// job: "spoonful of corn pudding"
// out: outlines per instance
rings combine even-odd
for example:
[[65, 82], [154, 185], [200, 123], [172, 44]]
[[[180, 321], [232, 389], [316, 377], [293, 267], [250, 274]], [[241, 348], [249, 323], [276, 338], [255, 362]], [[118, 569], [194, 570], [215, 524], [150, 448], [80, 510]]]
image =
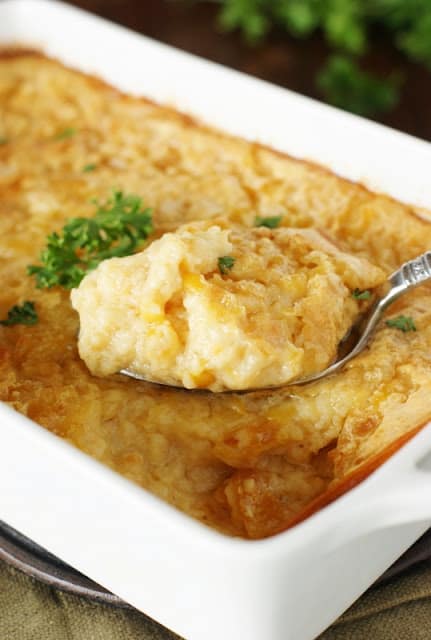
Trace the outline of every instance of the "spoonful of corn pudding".
[[94, 375], [106, 376], [119, 372], [147, 381], [189, 389], [207, 389], [215, 392], [266, 388], [301, 382], [325, 371], [337, 357], [338, 346], [357, 320], [371, 305], [374, 289], [386, 281], [384, 272], [366, 260], [343, 252], [315, 230], [290, 228], [242, 228], [222, 219], [185, 225], [153, 242], [142, 252], [126, 257], [106, 259], [71, 292], [72, 305], [80, 315], [79, 352]]

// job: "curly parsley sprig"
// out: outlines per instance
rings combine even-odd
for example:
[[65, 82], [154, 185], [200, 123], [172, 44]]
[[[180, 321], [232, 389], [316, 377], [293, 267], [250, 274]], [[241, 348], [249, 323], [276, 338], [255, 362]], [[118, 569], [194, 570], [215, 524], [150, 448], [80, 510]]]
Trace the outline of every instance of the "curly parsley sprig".
[[66, 139], [73, 138], [77, 133], [77, 129], [73, 127], [68, 127], [56, 133], [53, 139], [57, 141], [68, 140]]
[[321, 70], [317, 77], [317, 85], [323, 93], [327, 101], [334, 105], [364, 116], [376, 115], [391, 110], [399, 102], [402, 77], [394, 72], [384, 78], [376, 76], [361, 69], [355, 60], [345, 55], [330, 55], [326, 64]]
[[0, 325], [6, 326], [10, 326], [19, 324], [28, 325], [35, 325], [38, 321], [38, 317], [35, 308], [34, 302], [30, 301], [26, 301], [21, 305], [15, 305], [9, 310], [7, 315], [7, 319], [0, 321]]
[[233, 267], [235, 262], [235, 258], [231, 256], [223, 256], [218, 258], [218, 266], [219, 270], [222, 275], [227, 275]]
[[105, 259], [113, 257], [123, 257], [131, 254], [144, 243], [153, 230], [151, 209], [142, 207], [142, 199], [135, 195], [126, 195], [121, 191], [114, 191], [113, 196], [104, 204], [99, 204], [95, 216], [91, 218], [74, 218], [68, 221], [60, 233], [54, 232], [48, 236], [47, 243], [40, 255], [41, 265], [29, 265], [28, 273], [35, 276], [37, 288], [50, 288], [57, 285], [69, 289], [77, 287], [87, 272], [93, 269]]
[[94, 163], [89, 163], [83, 166], [82, 170], [83, 173], [88, 173], [93, 171], [97, 169], [97, 165]]
[[401, 80], [398, 74], [374, 75], [363, 69], [357, 61], [368, 52], [377, 39], [386, 38], [410, 60], [421, 63], [431, 71], [431, 0], [220, 0], [219, 22], [224, 31], [240, 30], [250, 44], [259, 44], [273, 27], [285, 31], [294, 38], [305, 39], [318, 31], [336, 56], [329, 58], [319, 75], [318, 85], [326, 100], [337, 106], [362, 114], [370, 115], [390, 110], [399, 101]]
[[357, 300], [368, 300], [370, 299], [372, 295], [370, 290], [362, 290], [358, 288], [356, 288], [352, 293], [352, 297]]
[[283, 219], [282, 214], [277, 216], [270, 216], [266, 217], [256, 216], [254, 223], [256, 227], [266, 227], [270, 229], [274, 229], [278, 227]]
[[415, 324], [413, 318], [409, 316], [400, 315], [394, 318], [393, 318], [386, 321], [386, 325], [389, 327], [398, 329], [405, 333], [412, 331], [418, 331]]

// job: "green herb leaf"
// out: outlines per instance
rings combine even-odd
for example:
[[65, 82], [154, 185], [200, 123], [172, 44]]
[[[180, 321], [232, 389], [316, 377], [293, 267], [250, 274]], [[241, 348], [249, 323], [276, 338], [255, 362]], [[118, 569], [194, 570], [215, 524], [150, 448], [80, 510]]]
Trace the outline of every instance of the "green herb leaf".
[[[305, 38], [320, 30], [328, 44], [336, 54], [345, 53], [355, 56], [364, 55], [371, 41], [370, 34], [378, 34], [389, 40], [410, 59], [424, 64], [431, 70], [431, 0], [324, 0], [235, 0], [220, 0], [219, 23], [224, 30], [239, 30], [252, 45], [260, 43], [273, 28], [282, 29], [295, 38]], [[326, 99], [337, 106], [362, 115], [376, 115], [389, 110], [398, 102], [400, 90], [400, 78], [395, 74], [380, 80], [357, 69], [337, 66], [331, 63], [317, 78], [317, 82], [323, 92]]]
[[369, 300], [371, 297], [371, 293], [369, 290], [365, 290], [361, 291], [360, 289], [356, 288], [352, 293], [352, 297], [358, 300]]
[[90, 163], [86, 165], [85, 165], [82, 170], [85, 173], [94, 171], [97, 167], [98, 166], [94, 163]]
[[221, 274], [224, 275], [228, 274], [229, 272], [233, 267], [235, 262], [235, 258], [231, 256], [224, 256], [218, 258], [218, 267]]
[[352, 54], [358, 55], [365, 52], [367, 40], [366, 22], [364, 12], [366, 8], [363, 0], [326, 0], [327, 7], [322, 16], [322, 26], [328, 42], [333, 46]]
[[397, 40], [398, 45], [403, 51], [407, 53], [409, 57], [418, 62], [424, 63], [431, 70], [431, 6], [429, 3], [427, 12], [423, 12], [423, 14], [419, 16], [417, 20], [412, 23], [407, 31], [398, 35]]
[[47, 243], [40, 255], [41, 265], [29, 265], [28, 273], [35, 276], [37, 288], [50, 288], [57, 285], [70, 289], [77, 287], [87, 272], [95, 268], [101, 261], [113, 257], [123, 257], [131, 254], [143, 244], [153, 230], [151, 210], [142, 208], [142, 199], [135, 195], [125, 195], [120, 191], [115, 191], [106, 204], [99, 204], [94, 218], [75, 218], [68, 221], [60, 233], [54, 232], [48, 236]]
[[255, 226], [258, 227], [266, 227], [272, 229], [277, 228], [282, 220], [283, 216], [279, 215], [279, 216], [266, 217], [262, 217], [258, 216], [255, 219]]
[[262, 40], [269, 30], [271, 25], [270, 19], [266, 14], [265, 8], [261, 8], [261, 0], [229, 0], [228, 2], [224, 2], [218, 18], [219, 25], [223, 30], [230, 31], [239, 28], [242, 32], [249, 43], [255, 44]]
[[0, 135], [0, 146], [3, 145], [7, 144], [10, 141], [5, 137], [1, 137]]
[[289, 0], [289, 2], [276, 2], [273, 7], [275, 19], [281, 23], [291, 34], [300, 37], [304, 37], [312, 33], [319, 23], [320, 17], [320, 13], [316, 4], [316, 0]]
[[72, 137], [76, 135], [77, 131], [76, 128], [70, 127], [68, 127], [58, 133], [54, 136], [54, 139], [58, 141], [64, 140]]
[[414, 321], [411, 317], [403, 316], [405, 315], [401, 315], [397, 317], [387, 320], [386, 323], [387, 326], [399, 329], [403, 332], [415, 331], [417, 330]]
[[318, 84], [324, 95], [326, 100], [335, 106], [362, 115], [372, 115], [389, 110], [395, 106], [399, 99], [400, 78], [394, 75], [385, 79], [378, 78], [361, 70], [354, 61], [345, 56], [336, 55], [330, 57], [326, 65], [318, 77]]
[[21, 305], [16, 305], [11, 308], [8, 312], [7, 319], [0, 321], [0, 325], [6, 326], [10, 326], [18, 324], [29, 325], [35, 325], [38, 321], [38, 317], [36, 312], [34, 303], [30, 301], [26, 301]]

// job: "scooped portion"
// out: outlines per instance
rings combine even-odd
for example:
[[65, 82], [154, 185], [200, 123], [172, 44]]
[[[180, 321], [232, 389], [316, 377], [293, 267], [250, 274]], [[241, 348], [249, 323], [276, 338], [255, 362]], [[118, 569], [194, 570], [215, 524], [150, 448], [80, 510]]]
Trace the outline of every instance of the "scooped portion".
[[205, 388], [213, 391], [250, 389], [283, 384], [324, 369], [335, 359], [338, 345], [367, 302], [359, 300], [352, 293], [372, 289], [385, 280], [384, 272], [364, 259], [344, 253], [313, 229], [279, 228], [275, 229], [234, 227], [225, 220], [194, 222], [164, 235], [139, 254], [106, 260], [84, 278], [78, 288], [71, 292], [72, 305], [80, 315], [79, 352], [91, 372], [99, 376], [107, 376], [127, 368], [153, 381], [190, 388]]

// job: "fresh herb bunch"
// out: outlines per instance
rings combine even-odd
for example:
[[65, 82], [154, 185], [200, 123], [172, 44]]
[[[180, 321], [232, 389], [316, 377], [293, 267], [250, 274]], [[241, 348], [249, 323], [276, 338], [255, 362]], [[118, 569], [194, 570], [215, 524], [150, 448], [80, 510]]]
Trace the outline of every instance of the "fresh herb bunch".
[[318, 86], [331, 104], [363, 116], [369, 116], [391, 110], [399, 102], [399, 90], [401, 78], [398, 74], [394, 73], [385, 81], [378, 79], [372, 75], [361, 70], [353, 60], [341, 55], [335, 55], [330, 57], [327, 63], [318, 76], [317, 81]]
[[38, 317], [35, 308], [34, 302], [30, 301], [26, 301], [21, 305], [15, 305], [9, 310], [7, 315], [7, 319], [0, 321], [0, 325], [6, 326], [10, 326], [18, 324], [29, 325], [35, 325], [38, 321]]
[[135, 195], [125, 195], [120, 191], [115, 191], [106, 204], [99, 204], [95, 216], [91, 218], [75, 218], [68, 221], [60, 234], [56, 232], [49, 235], [46, 246], [40, 256], [41, 265], [32, 265], [28, 267], [28, 273], [35, 276], [37, 288], [50, 288], [57, 285], [70, 289], [78, 286], [85, 274], [96, 267], [103, 260], [113, 257], [122, 257], [132, 254], [146, 240], [153, 230], [151, 210], [142, 206], [142, 199]]
[[370, 49], [370, 32], [377, 27], [387, 33], [397, 48], [413, 61], [423, 63], [431, 70], [431, 0], [324, 0], [224, 0], [220, 0], [222, 5], [219, 15], [219, 23], [224, 30], [240, 30], [248, 42], [256, 44], [263, 40], [273, 26], [285, 29], [292, 37], [305, 38], [319, 30], [336, 55], [335, 59], [330, 57], [318, 78], [318, 84], [328, 102], [352, 111], [368, 115], [389, 110], [395, 105], [399, 98], [400, 78], [395, 74], [385, 78], [378, 78], [361, 70], [356, 60]]

